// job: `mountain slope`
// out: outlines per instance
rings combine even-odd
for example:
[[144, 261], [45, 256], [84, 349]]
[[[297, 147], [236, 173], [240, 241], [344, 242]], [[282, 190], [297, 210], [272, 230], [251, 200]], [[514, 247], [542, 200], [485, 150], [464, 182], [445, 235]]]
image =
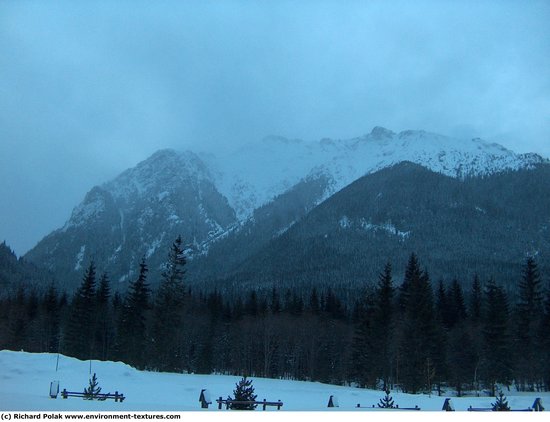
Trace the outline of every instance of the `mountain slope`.
[[544, 273], [550, 269], [550, 165], [539, 165], [536, 169], [507, 172], [484, 177], [477, 177], [461, 180], [436, 173], [412, 163], [405, 162], [363, 177], [326, 200], [280, 236], [271, 240], [265, 248], [241, 264], [220, 285], [257, 285], [260, 280], [267, 288], [275, 284], [288, 286], [305, 285], [353, 287], [374, 281], [386, 262], [392, 261], [397, 283], [401, 278], [409, 255], [413, 252], [418, 254], [422, 264], [428, 268], [433, 279], [457, 277], [468, 284], [477, 272], [484, 280], [492, 276], [511, 287], [519, 279], [523, 262], [527, 255], [535, 255]]
[[180, 233], [189, 243], [198, 244], [222, 234], [232, 225], [236, 223], [235, 214], [209, 179], [208, 171], [197, 157], [191, 153], [180, 154], [169, 150], [160, 151], [134, 168], [126, 171], [112, 181], [100, 187], [94, 187], [86, 196], [83, 202], [75, 208], [70, 219], [64, 227], [51, 233], [26, 255], [27, 259], [44, 265], [66, 284], [78, 283], [82, 269], [90, 260], [94, 260], [100, 270], [108, 272], [115, 282], [125, 282], [136, 273], [140, 259], [145, 256], [153, 274], [157, 275], [167, 255], [168, 246]]
[[[325, 200], [361, 176], [406, 160], [418, 163], [437, 172], [460, 179], [472, 175], [488, 175], [506, 170], [531, 168], [545, 160], [534, 154], [518, 155], [497, 145], [478, 140], [462, 141], [420, 131], [407, 131], [397, 134], [377, 126], [369, 135], [349, 140], [334, 141], [326, 139], [312, 143], [273, 137], [225, 156], [219, 156], [162, 150], [102, 186], [94, 187], [74, 210], [65, 226], [48, 235], [26, 254], [25, 258], [50, 270], [63, 285], [74, 287], [80, 280], [83, 268], [91, 259], [95, 260], [99, 271], [106, 271], [121, 288], [134, 276], [142, 256], [147, 259], [153, 284], [157, 281], [170, 244], [180, 233], [187, 244], [187, 255], [190, 259], [189, 276], [192, 281], [226, 278], [253, 256]], [[258, 273], [255, 269], [248, 278]]]
[[0, 297], [12, 294], [20, 287], [27, 291], [47, 285], [53, 281], [52, 275], [28, 261], [22, 258], [18, 258], [8, 245], [4, 242], [0, 244]]

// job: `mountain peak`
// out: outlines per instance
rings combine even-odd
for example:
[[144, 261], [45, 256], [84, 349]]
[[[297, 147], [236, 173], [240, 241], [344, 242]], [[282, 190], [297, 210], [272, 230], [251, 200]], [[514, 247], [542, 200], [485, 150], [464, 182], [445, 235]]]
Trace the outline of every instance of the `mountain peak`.
[[372, 129], [371, 133], [371, 137], [377, 140], [388, 139], [392, 139], [395, 134], [394, 132], [390, 130], [380, 126], [377, 126]]

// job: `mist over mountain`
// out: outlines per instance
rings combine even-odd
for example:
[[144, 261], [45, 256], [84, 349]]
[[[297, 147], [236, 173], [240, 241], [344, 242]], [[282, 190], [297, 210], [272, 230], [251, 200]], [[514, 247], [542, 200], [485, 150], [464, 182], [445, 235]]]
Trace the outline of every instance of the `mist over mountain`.
[[[517, 207], [512, 194], [510, 204], [502, 204], [496, 196], [507, 192], [486, 190], [488, 204], [480, 201], [478, 192], [492, 180], [508, 183], [507, 179], [491, 179], [492, 175], [508, 174], [512, 181], [549, 180], [542, 169], [546, 160], [535, 154], [516, 154], [496, 144], [477, 139], [465, 141], [420, 131], [406, 131], [398, 133], [376, 126], [369, 135], [347, 140], [324, 139], [313, 143], [276, 137], [265, 138], [262, 142], [222, 156], [185, 151], [162, 150], [105, 184], [92, 188], [64, 226], [46, 236], [24, 258], [46, 268], [66, 287], [75, 286], [80, 280], [83, 267], [91, 260], [121, 288], [136, 275], [139, 261], [144, 257], [150, 266], [153, 283], [157, 279], [171, 243], [179, 234], [183, 236], [189, 261], [188, 277], [191, 284], [216, 285], [216, 281], [225, 280], [225, 285], [300, 281], [306, 283], [321, 282], [319, 272], [323, 272], [322, 282], [353, 283], [380, 270], [381, 262], [394, 259], [400, 262], [405, 254], [415, 251], [432, 263], [454, 270], [455, 266], [431, 257], [450, 253], [449, 260], [465, 262], [469, 253], [493, 254], [488, 244], [478, 249], [464, 246], [458, 254], [451, 244], [481, 241], [492, 232], [496, 241], [504, 240], [495, 235], [495, 227], [507, 227], [500, 213], [482, 214], [492, 207]], [[538, 249], [525, 249], [525, 237], [520, 238], [501, 259], [515, 260]], [[464, 234], [463, 226], [476, 228], [468, 237], [456, 238], [440, 229], [454, 224], [462, 229], [455, 234]], [[426, 177], [417, 169], [406, 171], [395, 165], [406, 161], [430, 170]], [[383, 194], [384, 207], [373, 213], [372, 195]], [[382, 245], [363, 238], [366, 232], [383, 239]], [[402, 206], [420, 206], [423, 212], [405, 213]], [[350, 188], [363, 202], [351, 202], [347, 192]], [[353, 210], [327, 211], [321, 211], [349, 205]], [[335, 248], [345, 255], [327, 256]], [[365, 175], [365, 181], [346, 187]], [[518, 214], [512, 214], [509, 221], [523, 218]], [[455, 207], [448, 198], [458, 195]], [[537, 220], [547, 218], [542, 208]], [[287, 273], [276, 271], [274, 266], [288, 269]], [[314, 264], [318, 259], [327, 260], [325, 265]], [[525, 198], [526, 203], [538, 200], [534, 197]], [[502, 268], [496, 259], [492, 268]], [[392, 182], [386, 187], [382, 186], [385, 179]], [[414, 194], [418, 189], [426, 195]], [[522, 227], [511, 224], [514, 230]]]

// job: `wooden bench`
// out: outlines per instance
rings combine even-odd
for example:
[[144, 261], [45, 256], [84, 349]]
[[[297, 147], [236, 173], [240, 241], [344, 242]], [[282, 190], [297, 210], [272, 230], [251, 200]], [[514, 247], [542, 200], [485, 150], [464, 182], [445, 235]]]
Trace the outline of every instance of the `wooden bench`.
[[[474, 408], [471, 406], [466, 410], [469, 411], [478, 412], [495, 411], [495, 409], [493, 407], [489, 408]], [[527, 408], [525, 409], [511, 409], [508, 411], [515, 412], [531, 412], [534, 410], [531, 408]]]
[[399, 407], [399, 404], [392, 408], [388, 408], [380, 407], [373, 405], [371, 407], [365, 406], [361, 406], [359, 402], [356, 406], [356, 408], [365, 409], [373, 409], [377, 411], [396, 410], [409, 411], [413, 410], [414, 411], [418, 411], [422, 409], [416, 405], [415, 406], [414, 408], [408, 407], [410, 408]]
[[[103, 401], [109, 399], [113, 399], [117, 402], [123, 402], [125, 398], [123, 394], [116, 391], [114, 394], [110, 393], [99, 393], [93, 397], [99, 401]], [[83, 392], [71, 392], [64, 389], [61, 393], [62, 399], [66, 399], [69, 397], [78, 397], [86, 399], [90, 396]]]
[[472, 406], [468, 406], [470, 407], [466, 410], [469, 411], [478, 412], [493, 411], [493, 408], [473, 408]]
[[269, 402], [265, 399], [262, 401], [239, 401], [228, 399], [222, 399], [222, 397], [218, 397], [220, 398], [215, 401], [218, 403], [218, 409], [221, 410], [224, 403], [227, 409], [229, 409], [231, 405], [235, 404], [248, 405], [261, 405], [263, 410], [265, 411], [267, 406], [276, 406], [278, 411], [283, 406], [283, 402], [279, 400], [276, 402]]

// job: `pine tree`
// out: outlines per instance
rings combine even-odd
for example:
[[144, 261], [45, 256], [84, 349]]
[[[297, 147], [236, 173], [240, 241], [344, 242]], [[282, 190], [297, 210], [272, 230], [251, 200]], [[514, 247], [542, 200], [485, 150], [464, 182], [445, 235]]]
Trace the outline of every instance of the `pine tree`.
[[249, 296], [245, 305], [245, 313], [249, 315], [254, 317], [258, 315], [259, 310], [257, 294], [255, 290], [252, 290]]
[[[363, 299], [358, 305], [359, 310], [352, 345], [352, 355], [350, 369], [352, 378], [362, 387], [376, 388], [379, 373], [373, 364], [373, 361], [378, 353], [374, 345], [373, 320], [373, 316], [375, 305], [374, 293], [367, 291], [364, 295]], [[323, 351], [320, 356], [323, 361], [326, 358], [327, 352]]]
[[[252, 380], [248, 380], [245, 375], [236, 385], [236, 387], [233, 393], [235, 397], [231, 400], [238, 401], [249, 401], [251, 402], [256, 400], [257, 395], [254, 394], [254, 388], [252, 385]], [[231, 409], [238, 410], [254, 410], [257, 406], [256, 404], [240, 403], [235, 403], [231, 405]]]
[[462, 395], [464, 385], [468, 383], [474, 378], [478, 357], [474, 342], [469, 327], [464, 323], [455, 325], [448, 335], [448, 347], [446, 364], [448, 371], [448, 383], [456, 388], [458, 398]]
[[539, 360], [538, 365], [541, 369], [540, 379], [546, 391], [550, 391], [550, 289], [548, 289], [546, 293], [546, 297], [544, 305], [544, 310], [539, 323], [538, 333], [539, 333], [538, 339], [539, 355]]
[[96, 297], [95, 290], [96, 284], [95, 275], [96, 275], [94, 262], [92, 261], [86, 270], [81, 284], [73, 298], [64, 338], [64, 353], [68, 355], [81, 359], [88, 359], [93, 357], [93, 335], [95, 331]]
[[492, 403], [493, 412], [494, 411], [509, 411], [511, 410], [508, 404], [508, 402], [502, 391], [500, 391], [498, 397], [495, 397], [496, 399], [495, 403]]
[[44, 351], [51, 353], [58, 352], [59, 348], [60, 313], [60, 305], [58, 299], [57, 291], [54, 285], [51, 283], [43, 299], [43, 322], [44, 342], [43, 347]]
[[485, 310], [483, 330], [484, 347], [483, 352], [483, 369], [485, 382], [491, 389], [492, 396], [494, 394], [497, 383], [510, 385], [512, 378], [512, 356], [509, 321], [509, 313], [508, 300], [504, 290], [491, 279], [486, 286], [485, 299]]
[[309, 308], [314, 315], [319, 315], [321, 309], [320, 308], [319, 298], [316, 287], [313, 287], [312, 291], [311, 292], [309, 303]]
[[393, 303], [394, 291], [391, 265], [389, 262], [385, 265], [383, 273], [380, 273], [377, 288], [375, 294], [375, 301], [372, 319], [372, 344], [374, 347], [372, 355], [373, 359], [372, 363], [379, 378], [382, 380], [384, 390], [388, 389], [391, 382], [394, 353], [394, 307]]
[[465, 301], [464, 296], [461, 285], [457, 279], [453, 279], [448, 296], [449, 300], [450, 313], [451, 317], [450, 324], [451, 329], [452, 327], [466, 319], [467, 315]]
[[447, 297], [446, 290], [443, 283], [443, 280], [439, 280], [438, 284], [438, 288], [436, 294], [436, 299], [435, 304], [437, 311], [437, 315], [442, 324], [447, 328], [449, 327], [449, 310], [447, 301]]
[[429, 276], [426, 271], [422, 272], [419, 267], [414, 253], [409, 260], [403, 285], [406, 285], [406, 299], [400, 303], [405, 307], [401, 327], [399, 354], [400, 352], [399, 379], [405, 391], [415, 393], [424, 388], [431, 390], [431, 384], [436, 374], [436, 369], [441, 368], [441, 358], [439, 354], [442, 347], [438, 340], [435, 322], [435, 315], [433, 303], [433, 292], [431, 288]]
[[482, 315], [482, 306], [483, 296], [481, 284], [478, 275], [476, 274], [473, 281], [470, 300], [469, 315], [473, 323], [477, 323], [481, 321]]
[[89, 385], [88, 387], [84, 389], [84, 399], [88, 400], [92, 400], [97, 398], [101, 391], [101, 386], [100, 388], [97, 379], [95, 372], [92, 377], [89, 381]]
[[275, 287], [273, 287], [272, 290], [270, 304], [270, 309], [273, 314], [277, 314], [281, 312], [281, 305], [280, 301], [279, 294]]
[[407, 265], [403, 282], [400, 287], [399, 296], [399, 305], [401, 310], [403, 311], [406, 309], [409, 298], [409, 290], [412, 283], [421, 278], [422, 272], [420, 268], [416, 254], [412, 253], [409, 258]]
[[384, 396], [386, 397], [381, 398], [378, 404], [379, 409], [380, 408], [397, 408], [394, 404], [393, 398], [390, 396], [390, 392], [389, 390], [385, 390], [386, 395]]
[[16, 292], [15, 297], [11, 302], [7, 320], [8, 324], [7, 333], [7, 344], [14, 350], [24, 350], [27, 336], [28, 326], [28, 321], [26, 309], [26, 299], [25, 291], [22, 285], [20, 285]]
[[177, 372], [184, 368], [182, 348], [183, 309], [185, 294], [184, 280], [186, 260], [183, 249], [182, 236], [178, 236], [171, 247], [165, 269], [162, 274], [162, 280], [156, 295], [154, 306], [154, 313], [153, 330], [151, 334], [154, 357], [157, 368], [162, 371], [172, 371]]
[[119, 358], [123, 361], [142, 369], [145, 365], [145, 350], [147, 345], [146, 328], [146, 314], [149, 308], [149, 304], [150, 290], [147, 281], [147, 276], [148, 268], [144, 257], [140, 264], [139, 277], [129, 285], [128, 291], [121, 309], [118, 327], [118, 348]]
[[107, 360], [111, 355], [112, 344], [114, 341], [114, 331], [113, 327], [114, 323], [113, 315], [110, 303], [110, 296], [111, 292], [109, 279], [106, 273], [101, 276], [96, 293], [96, 316], [95, 327], [96, 327], [94, 339], [95, 343], [94, 347], [95, 355], [102, 360]]
[[530, 257], [526, 261], [521, 282], [519, 284], [519, 302], [517, 306], [516, 349], [522, 351], [517, 354], [516, 363], [516, 381], [520, 390], [534, 391], [534, 386], [537, 379], [537, 375], [541, 369], [539, 364], [540, 360], [537, 356], [538, 352], [538, 341], [537, 330], [543, 307], [543, 296], [541, 286], [541, 281], [537, 265], [534, 259]]

